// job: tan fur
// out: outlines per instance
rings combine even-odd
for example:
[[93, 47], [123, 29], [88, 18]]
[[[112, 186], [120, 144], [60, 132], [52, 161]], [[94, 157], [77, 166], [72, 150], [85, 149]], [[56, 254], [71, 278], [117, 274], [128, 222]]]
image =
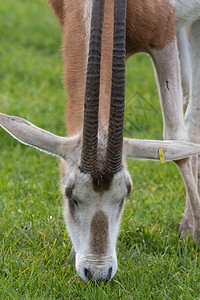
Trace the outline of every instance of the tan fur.
[[127, 3], [127, 55], [129, 56], [135, 52], [148, 51], [149, 48], [162, 49], [174, 40], [176, 33], [174, 21], [174, 14], [175, 12], [173, 7], [168, 0], [164, 1], [156, 0], [128, 0]]
[[[67, 108], [67, 116], [66, 121], [67, 123], [68, 135], [72, 135], [82, 130], [83, 114], [83, 104], [85, 92], [87, 53], [87, 48], [86, 33], [84, 21], [84, 8], [81, 0], [79, 0], [71, 5], [70, 11], [66, 11], [65, 17], [63, 41], [63, 55], [65, 63], [65, 73], [64, 80], [69, 100]], [[109, 103], [111, 83], [112, 49], [112, 42], [107, 43], [107, 41], [112, 41], [113, 32], [112, 25], [113, 21], [110, 17], [113, 8], [110, 0], [106, 2], [105, 13], [105, 18], [102, 42], [103, 40], [102, 55], [102, 65], [101, 80], [100, 103], [100, 113], [99, 111], [101, 127], [108, 123], [107, 122], [109, 114]], [[65, 1], [66, 8], [68, 6], [70, 1]], [[74, 20], [79, 20], [75, 24]]]
[[[85, 23], [85, 4], [89, 5], [89, 0], [85, 2], [81, 0], [74, 1], [70, 0], [48, 0], [55, 13], [63, 27], [63, 56], [65, 64], [64, 71], [64, 80], [69, 100], [67, 107], [67, 115], [66, 119], [68, 135], [73, 135], [82, 130], [83, 116], [83, 105], [85, 90], [86, 66], [87, 62], [88, 42], [88, 30], [84, 27], [89, 25]], [[164, 1], [156, 0], [127, 0], [127, 57], [134, 53], [141, 51], [148, 51], [152, 47], [156, 49], [161, 49], [174, 40], [175, 36], [174, 13], [174, 9], [168, 0]], [[101, 82], [100, 101], [100, 107], [99, 118], [101, 127], [106, 127], [108, 122], [110, 102], [111, 80], [112, 53], [113, 35], [113, 22], [114, 0], [106, 0], [104, 22], [102, 42]]]
[[108, 223], [108, 219], [106, 215], [103, 211], [98, 211], [94, 216], [91, 223], [91, 228], [90, 245], [92, 253], [98, 255], [106, 254], [106, 252], [108, 241], [108, 229], [109, 225]]

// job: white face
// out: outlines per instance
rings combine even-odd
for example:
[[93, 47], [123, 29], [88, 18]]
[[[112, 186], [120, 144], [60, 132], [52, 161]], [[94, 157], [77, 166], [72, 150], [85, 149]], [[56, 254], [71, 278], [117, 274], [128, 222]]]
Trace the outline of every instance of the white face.
[[124, 167], [121, 172], [115, 175], [110, 183], [110, 185], [108, 189], [95, 190], [93, 181], [90, 175], [83, 173], [77, 168], [73, 171], [69, 168], [70, 173], [66, 175], [62, 183], [62, 189], [64, 200], [64, 216], [66, 221], [69, 234], [76, 252], [76, 268], [80, 276], [84, 281], [93, 278], [100, 280], [109, 280], [115, 275], [117, 268], [117, 262], [116, 251], [115, 249], [120, 218], [125, 198], [130, 192], [132, 183], [130, 176], [127, 170]]

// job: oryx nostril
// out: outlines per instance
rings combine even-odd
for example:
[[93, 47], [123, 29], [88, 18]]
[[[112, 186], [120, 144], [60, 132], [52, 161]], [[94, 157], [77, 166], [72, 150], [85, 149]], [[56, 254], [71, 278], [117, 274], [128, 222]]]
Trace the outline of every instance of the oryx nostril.
[[112, 271], [112, 267], [110, 267], [108, 274], [107, 280], [110, 280], [111, 279]]
[[87, 279], [91, 280], [92, 278], [92, 274], [90, 270], [86, 268], [84, 269], [84, 273], [87, 278]]

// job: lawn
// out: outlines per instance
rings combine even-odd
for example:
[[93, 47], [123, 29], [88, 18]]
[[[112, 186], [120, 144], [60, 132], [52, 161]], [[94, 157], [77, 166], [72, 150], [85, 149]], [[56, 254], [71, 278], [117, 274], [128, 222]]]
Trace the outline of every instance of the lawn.
[[[59, 160], [20, 144], [0, 128], [0, 299], [146, 299], [199, 299], [200, 285], [200, 262], [198, 248], [190, 237], [180, 240], [177, 228], [184, 210], [185, 190], [180, 176], [173, 162], [163, 165], [159, 163], [128, 160], [128, 167], [133, 179], [133, 191], [127, 201], [118, 237], [117, 250], [119, 267], [115, 278], [108, 284], [84, 283], [78, 276], [70, 256], [71, 244], [65, 228], [62, 212], [62, 199], [59, 187]], [[65, 135], [64, 111], [67, 99], [64, 91], [62, 79], [63, 67], [61, 48], [61, 31], [55, 18], [45, 1], [9, 0], [0, 2], [0, 112], [23, 117], [43, 128], [59, 135]], [[125, 136], [139, 138], [162, 139], [162, 120], [156, 84], [150, 59], [145, 55], [138, 55], [127, 61]]]

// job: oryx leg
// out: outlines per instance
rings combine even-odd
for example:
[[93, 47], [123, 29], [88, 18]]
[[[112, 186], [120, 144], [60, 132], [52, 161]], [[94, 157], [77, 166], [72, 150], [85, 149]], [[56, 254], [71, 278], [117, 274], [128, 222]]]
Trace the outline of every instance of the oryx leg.
[[[151, 55], [153, 59], [157, 75], [159, 87], [161, 104], [163, 116], [164, 130], [164, 139], [188, 140], [187, 136], [184, 121], [182, 106], [182, 96], [180, 72], [180, 64], [178, 56], [177, 43], [175, 41], [161, 50], [152, 50]], [[185, 184], [191, 207], [192, 216], [187, 216], [193, 218], [188, 222], [192, 224], [191, 233], [198, 242], [200, 238], [200, 202], [197, 187], [193, 173], [191, 163], [191, 159], [187, 158], [176, 162]], [[187, 228], [181, 229], [181, 234], [183, 234], [189, 229], [186, 224]]]
[[[199, 37], [200, 27], [200, 19], [192, 24], [190, 34], [190, 38], [191, 60], [192, 74], [190, 98], [188, 108], [187, 108], [185, 120], [187, 133], [191, 142], [200, 144], [200, 103], [200, 55], [199, 51], [200, 43]], [[191, 226], [190, 222], [192, 214], [190, 202], [187, 196], [186, 201], [186, 206], [183, 219], [181, 225], [182, 228], [186, 227], [186, 223], [188, 226], [191, 232]], [[199, 181], [200, 173], [200, 164], [198, 161], [198, 156], [192, 158], [192, 163], [193, 173], [197, 184], [199, 195], [200, 193], [200, 179]]]
[[[189, 104], [186, 112], [185, 119], [187, 133], [189, 137], [190, 140], [195, 143], [200, 143], [200, 50], [199, 52], [200, 46], [200, 41], [199, 37], [200, 29], [200, 20], [198, 20], [191, 25], [190, 38], [191, 58], [192, 74], [192, 78], [190, 98]], [[196, 170], [197, 174], [199, 173]], [[199, 191], [200, 193], [200, 189], [199, 187]]]
[[188, 105], [189, 101], [190, 90], [191, 80], [191, 67], [190, 52], [189, 48], [190, 48], [188, 39], [186, 33], [185, 28], [182, 28], [177, 31], [177, 41], [179, 53], [179, 57], [181, 66], [181, 79], [183, 95], [183, 105], [184, 109], [186, 109]]
[[[190, 47], [189, 42], [186, 33], [185, 28], [182, 28], [177, 31], [177, 42], [178, 46], [180, 63], [181, 67], [181, 80], [183, 95], [183, 105], [184, 109], [188, 109], [187, 108], [189, 101], [191, 89], [191, 80], [192, 72], [191, 68]], [[190, 200], [187, 192], [186, 199], [186, 201], [184, 214], [180, 227], [180, 231], [182, 236], [186, 236], [188, 229], [191, 233], [192, 232], [193, 224], [194, 224], [193, 215], [191, 209]], [[194, 166], [193, 168], [195, 179], [196, 181], [197, 179], [196, 169]], [[192, 164], [193, 166], [197, 163], [196, 158], [192, 158]], [[190, 139], [192, 141], [190, 134], [187, 132]]]

